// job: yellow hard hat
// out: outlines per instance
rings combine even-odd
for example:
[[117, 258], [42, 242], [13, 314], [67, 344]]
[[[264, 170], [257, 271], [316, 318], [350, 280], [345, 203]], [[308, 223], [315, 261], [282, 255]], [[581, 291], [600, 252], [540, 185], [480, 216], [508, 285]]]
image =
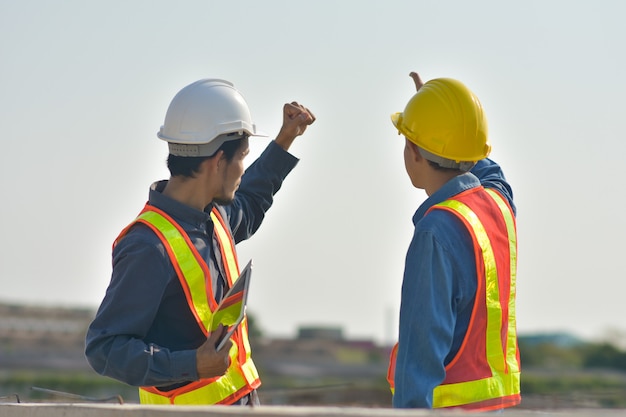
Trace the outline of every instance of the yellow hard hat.
[[488, 138], [488, 132], [487, 121], [481, 104], [477, 97], [461, 82], [453, 79], [446, 78], [432, 79], [424, 84], [408, 102], [403, 112], [393, 114], [390, 119], [401, 134], [429, 154], [458, 163], [463, 162], [476, 162], [488, 156], [491, 150]]

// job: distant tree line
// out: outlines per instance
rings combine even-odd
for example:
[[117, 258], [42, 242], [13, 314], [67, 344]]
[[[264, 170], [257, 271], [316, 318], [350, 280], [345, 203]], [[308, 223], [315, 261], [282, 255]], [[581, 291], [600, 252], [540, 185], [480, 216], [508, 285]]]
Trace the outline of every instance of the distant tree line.
[[530, 342], [520, 337], [520, 352], [522, 367], [534, 367], [548, 369], [561, 369], [565, 368], [574, 369], [603, 369], [621, 371], [626, 371], [626, 352], [607, 342], [597, 343], [592, 343], [584, 342], [565, 345], [561, 345], [548, 340], [539, 342], [535, 341]]

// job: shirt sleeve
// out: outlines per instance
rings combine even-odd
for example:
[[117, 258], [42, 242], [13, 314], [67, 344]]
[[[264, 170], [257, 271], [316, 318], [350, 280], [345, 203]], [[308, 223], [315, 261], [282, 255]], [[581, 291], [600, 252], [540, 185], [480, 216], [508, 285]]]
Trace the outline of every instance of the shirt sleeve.
[[478, 177], [483, 187], [496, 189], [498, 191], [506, 198], [514, 213], [517, 211], [513, 201], [513, 192], [511, 186], [507, 181], [501, 168], [498, 164], [489, 158], [485, 158], [477, 163], [472, 169], [471, 173]]
[[154, 321], [159, 305], [155, 300], [162, 300], [168, 280], [168, 271], [172, 268], [165, 263], [162, 245], [149, 244], [128, 234], [116, 247], [113, 254], [113, 271], [111, 280], [105, 296], [87, 332], [85, 353], [88, 361], [96, 372], [134, 386], [159, 386], [198, 379], [196, 367], [195, 350], [172, 351], [153, 344], [148, 344], [143, 341]]
[[445, 378], [445, 359], [449, 352], [452, 344], [455, 325], [453, 269], [446, 251], [437, 241], [431, 231], [416, 231], [407, 254], [402, 290], [399, 340], [394, 381], [395, 389], [392, 405], [396, 408], [432, 408], [433, 391]]
[[257, 231], [263, 220], [265, 214], [273, 203], [273, 196], [279, 191], [285, 178], [297, 164], [298, 159], [272, 141], [255, 162], [250, 165], [244, 174], [239, 188], [236, 193], [234, 202], [230, 205], [221, 207], [225, 212], [232, 231], [234, 240], [238, 243], [249, 238]]

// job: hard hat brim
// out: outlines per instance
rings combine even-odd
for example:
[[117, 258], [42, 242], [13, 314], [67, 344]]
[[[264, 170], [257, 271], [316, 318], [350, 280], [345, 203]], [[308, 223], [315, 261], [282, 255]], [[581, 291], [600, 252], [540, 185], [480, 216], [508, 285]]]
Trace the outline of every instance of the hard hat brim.
[[391, 114], [391, 120], [394, 126], [399, 129], [399, 125], [402, 114], [401, 112], [399, 112]]

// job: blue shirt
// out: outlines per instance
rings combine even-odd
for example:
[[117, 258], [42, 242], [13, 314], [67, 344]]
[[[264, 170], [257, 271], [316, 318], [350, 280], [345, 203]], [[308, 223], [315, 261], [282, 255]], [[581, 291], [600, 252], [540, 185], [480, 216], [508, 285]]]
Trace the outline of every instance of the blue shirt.
[[467, 330], [474, 302], [477, 284], [476, 269], [472, 239], [466, 228], [456, 216], [443, 210], [434, 210], [426, 215], [427, 209], [464, 191], [481, 185], [498, 190], [508, 201], [515, 212], [512, 191], [498, 164], [489, 159], [483, 159], [469, 172], [455, 177], [434, 193], [419, 207], [413, 217], [415, 231], [406, 256], [401, 298], [399, 340], [394, 381], [395, 391], [393, 398], [393, 406], [399, 408], [432, 408], [433, 390], [445, 379], [445, 367], [458, 352]]
[[[96, 315], [87, 332], [85, 353], [90, 364], [96, 372], [135, 386], [157, 386], [170, 389], [198, 379], [195, 351], [206, 339], [190, 310], [181, 285], [162, 243], [152, 230], [142, 224], [135, 224], [113, 249], [113, 269], [110, 283]], [[218, 207], [225, 221], [229, 224], [236, 243], [247, 239], [256, 232], [273, 201], [273, 196], [280, 188], [284, 179], [295, 166], [298, 160], [272, 141], [263, 153], [245, 172], [232, 204]], [[213, 291], [218, 301], [222, 298], [225, 282], [225, 271], [213, 231], [213, 224], [210, 218], [211, 205], [202, 212], [161, 194], [166, 182], [162, 181], [152, 185], [149, 195], [149, 203], [166, 212], [182, 226], [207, 264], [211, 274]]]

